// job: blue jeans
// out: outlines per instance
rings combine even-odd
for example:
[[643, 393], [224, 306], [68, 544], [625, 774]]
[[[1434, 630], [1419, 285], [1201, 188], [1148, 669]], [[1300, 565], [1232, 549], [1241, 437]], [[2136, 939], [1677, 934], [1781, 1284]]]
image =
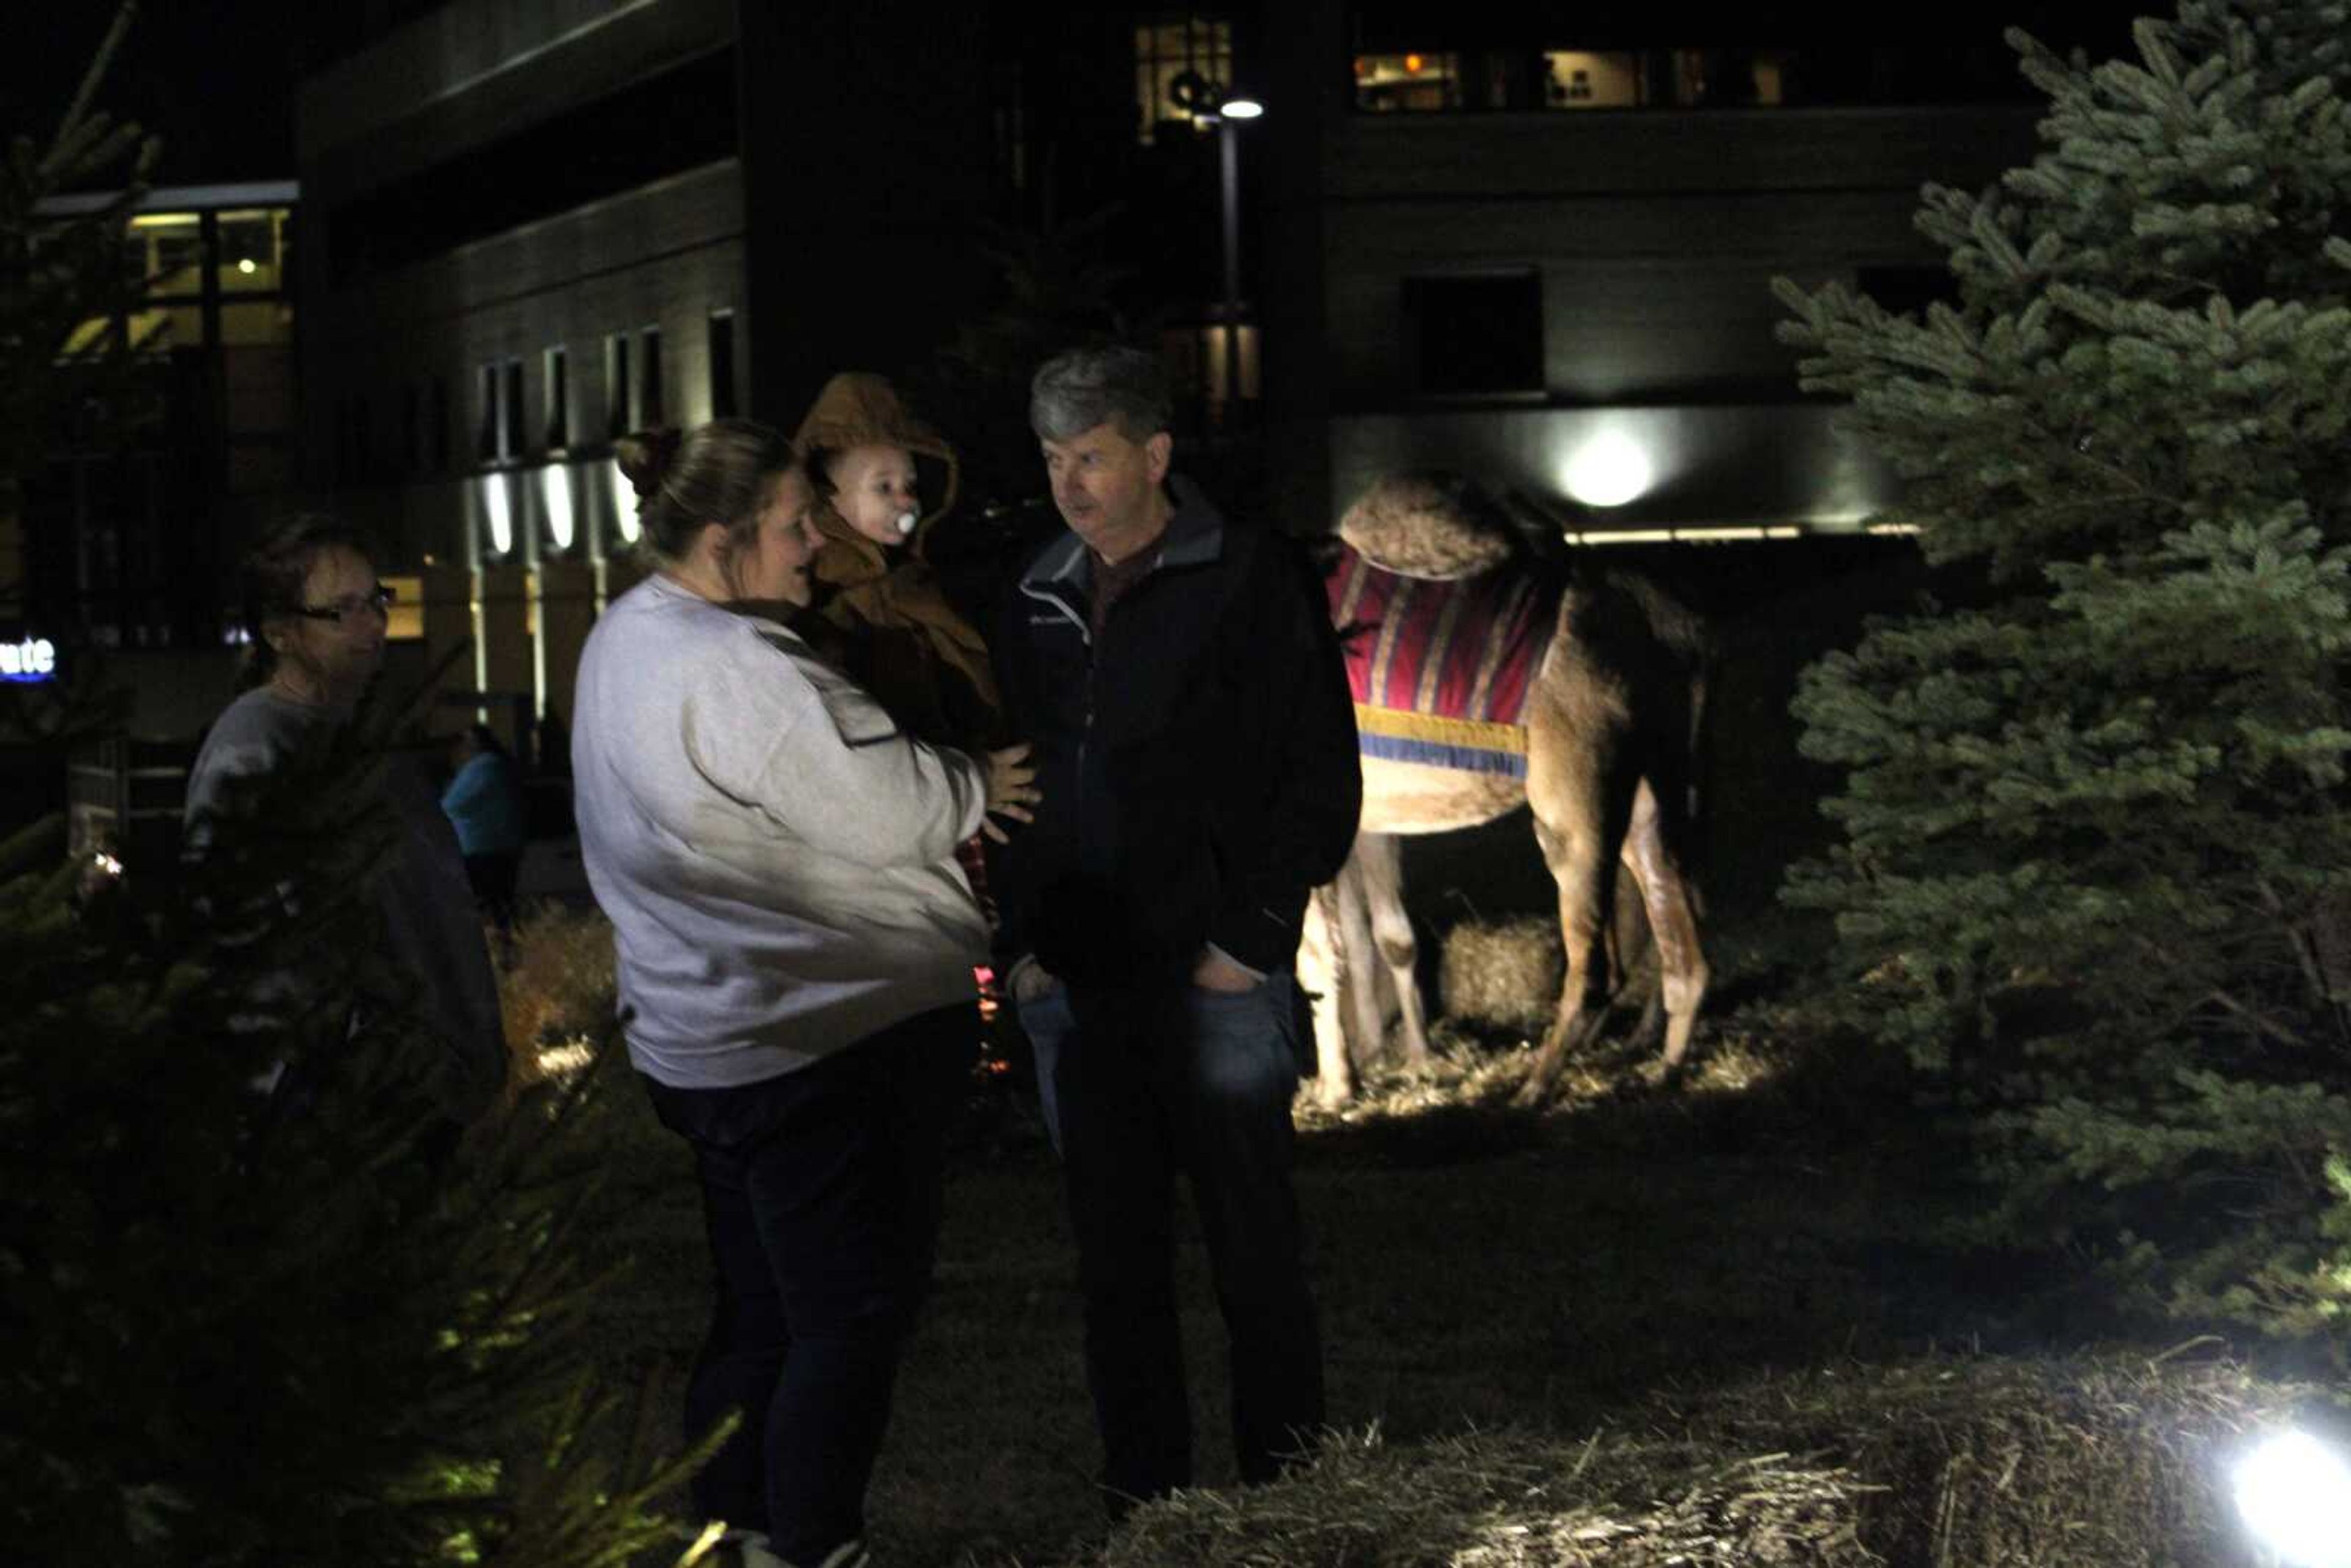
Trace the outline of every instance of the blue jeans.
[[767, 1533], [787, 1560], [813, 1563], [863, 1531], [863, 1499], [887, 1421], [901, 1347], [930, 1284], [940, 1214], [946, 1130], [977, 1054], [977, 1009], [964, 1005], [918, 1015], [798, 1071], [747, 1086], [685, 1091], [646, 1081], [658, 1117], [695, 1147], [717, 1289], [716, 1311], [686, 1392], [685, 1426], [690, 1441], [737, 1409], [743, 1423], [692, 1484], [702, 1514]]
[[1290, 976], [1279, 972], [1249, 992], [1227, 995], [1184, 986], [1140, 988], [1061, 988], [1019, 1006], [1019, 1019], [1033, 1046], [1048, 1124], [1061, 1155], [1084, 1299], [1086, 1362], [1104, 1452], [1103, 1481], [1114, 1511], [1191, 1483], [1191, 1432], [1174, 1278], [1174, 1180], [1180, 1171], [1192, 1188], [1229, 1343], [1235, 1448], [1244, 1482], [1270, 1480], [1323, 1425], [1323, 1387], [1316, 1308], [1306, 1279], [1303, 1233], [1292, 1184], [1291, 1100], [1298, 1083]]

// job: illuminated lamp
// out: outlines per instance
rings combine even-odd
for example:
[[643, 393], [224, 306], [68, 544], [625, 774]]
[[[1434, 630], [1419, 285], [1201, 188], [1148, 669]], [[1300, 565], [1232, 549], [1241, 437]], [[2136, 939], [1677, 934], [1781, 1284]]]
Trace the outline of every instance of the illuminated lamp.
[[2269, 1554], [2293, 1568], [2351, 1568], [2351, 1462], [2305, 1432], [2289, 1431], [2274, 1436], [2236, 1464], [2232, 1479], [2235, 1501], [2245, 1523]]
[[550, 464], [541, 472], [541, 488], [550, 542], [558, 552], [570, 549], [574, 536], [574, 509], [568, 471], [563, 464]]
[[1606, 431], [1587, 441], [1570, 456], [1562, 471], [1562, 486], [1573, 499], [1594, 508], [1610, 508], [1624, 506], [1648, 493], [1655, 482], [1655, 467], [1648, 455], [1638, 443], [1619, 431]]
[[237, 269], [241, 274], [251, 275], [256, 272], [257, 268], [256, 263], [252, 258], [242, 258], [236, 263]]
[[490, 532], [491, 550], [503, 556], [512, 550], [513, 530], [510, 502], [503, 474], [492, 473], [484, 476], [484, 505]]
[[1405, 57], [1405, 68], [1407, 74], [1417, 75], [1423, 69], [1425, 62], [1422, 56], [1416, 53], [1407, 53]]
[[1220, 116], [1229, 120], [1250, 120], [1262, 117], [1265, 112], [1263, 103], [1252, 96], [1236, 92], [1224, 99], [1219, 108]]

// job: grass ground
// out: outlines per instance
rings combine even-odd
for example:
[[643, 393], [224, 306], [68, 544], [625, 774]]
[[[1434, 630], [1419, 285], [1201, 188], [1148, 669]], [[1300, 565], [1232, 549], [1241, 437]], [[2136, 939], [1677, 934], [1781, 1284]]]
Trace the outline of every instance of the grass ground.
[[[2074, 1343], [2122, 1326], [2060, 1259], [1957, 1255], [1921, 1239], [1926, 1220], [1968, 1196], [1946, 1177], [1949, 1166], [1915, 1128], [1856, 1112], [1849, 1073], [1785, 1074], [1735, 1040], [1719, 1040], [1715, 1067], [1684, 1090], [1653, 1091], [1598, 1062], [1578, 1098], [1539, 1116], [1501, 1103], [1518, 1066], [1455, 1037], [1459, 1062], [1421, 1081], [1388, 1080], [1374, 1104], [1347, 1120], [1311, 1121], [1301, 1133], [1300, 1186], [1314, 1243], [1333, 1427], [1399, 1445], [1503, 1429], [1579, 1438], [1673, 1398], [1815, 1367], [1892, 1363], [1956, 1347], [2005, 1349]], [[1079, 1358], [1079, 1316], [1053, 1161], [1024, 1100], [1001, 1091], [978, 1095], [957, 1141], [935, 1299], [909, 1359], [871, 1504], [878, 1561], [893, 1564], [1031, 1565], [1080, 1560], [1101, 1546], [1102, 1518], [1088, 1481], [1096, 1453]], [[708, 1300], [690, 1171], [679, 1147], [632, 1103], [623, 1110], [615, 1246], [639, 1264], [601, 1312], [598, 1339], [612, 1371], [660, 1378], [670, 1411]], [[1197, 1239], [1187, 1231], [1183, 1259], [1201, 1482], [1230, 1483], [1219, 1335]]]

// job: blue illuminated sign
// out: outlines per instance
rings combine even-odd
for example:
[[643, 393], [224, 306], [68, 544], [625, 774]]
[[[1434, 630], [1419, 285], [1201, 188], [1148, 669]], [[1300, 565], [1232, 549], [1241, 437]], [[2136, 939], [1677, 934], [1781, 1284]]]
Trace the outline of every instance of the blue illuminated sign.
[[56, 680], [57, 651], [51, 641], [40, 638], [27, 638], [16, 643], [0, 643], [0, 680], [20, 683], [43, 683]]

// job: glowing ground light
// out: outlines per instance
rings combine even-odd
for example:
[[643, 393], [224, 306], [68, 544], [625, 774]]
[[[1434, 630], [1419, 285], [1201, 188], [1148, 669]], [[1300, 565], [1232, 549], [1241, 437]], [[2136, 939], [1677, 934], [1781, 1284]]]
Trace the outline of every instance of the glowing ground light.
[[574, 515], [568, 471], [561, 464], [552, 464], [542, 470], [542, 494], [551, 543], [557, 550], [569, 549], [574, 537]]
[[2250, 1530], [2263, 1547], [2293, 1568], [2351, 1568], [2351, 1463], [2304, 1432], [2290, 1431], [2273, 1437], [2238, 1463], [2233, 1475], [2235, 1501]]
[[1633, 438], [1613, 430], [1596, 435], [1578, 448], [1568, 460], [1562, 475], [1562, 485], [1571, 497], [1586, 506], [1604, 508], [1623, 506], [1645, 495], [1655, 482], [1655, 468], [1647, 454]]
[[484, 497], [493, 551], [499, 554], [507, 553], [512, 549], [513, 534], [510, 503], [503, 476], [492, 473], [484, 478]]

